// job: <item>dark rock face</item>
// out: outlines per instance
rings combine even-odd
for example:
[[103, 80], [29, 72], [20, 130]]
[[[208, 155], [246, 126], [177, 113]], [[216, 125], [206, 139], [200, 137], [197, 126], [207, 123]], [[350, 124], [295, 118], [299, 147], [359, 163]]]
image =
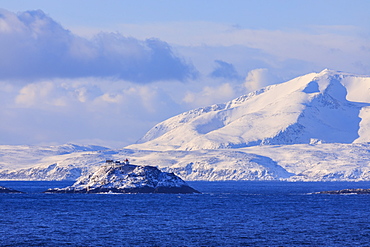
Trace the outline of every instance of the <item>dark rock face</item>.
[[314, 194], [344, 194], [342, 195], [349, 194], [370, 194], [370, 189], [344, 189], [342, 190], [327, 191], [317, 192]]
[[160, 171], [158, 168], [151, 166], [139, 166], [128, 164], [114, 164], [112, 163], [101, 166], [96, 172], [81, 177], [71, 186], [64, 188], [57, 188], [49, 189], [43, 193], [137, 193], [186, 194], [201, 193], [187, 185], [186, 182], [174, 174]]
[[145, 187], [129, 188], [120, 189], [118, 188], [102, 188], [88, 189], [90, 190], [84, 189], [65, 188], [63, 189], [49, 189], [43, 193], [65, 193], [67, 194], [72, 193], [83, 194], [110, 193], [127, 193], [131, 194], [146, 193], [169, 194], [188, 194], [201, 193], [189, 186], [173, 187], [159, 187], [155, 188], [147, 186], [143, 186]]
[[0, 186], [0, 193], [23, 193], [23, 192], [8, 188]]

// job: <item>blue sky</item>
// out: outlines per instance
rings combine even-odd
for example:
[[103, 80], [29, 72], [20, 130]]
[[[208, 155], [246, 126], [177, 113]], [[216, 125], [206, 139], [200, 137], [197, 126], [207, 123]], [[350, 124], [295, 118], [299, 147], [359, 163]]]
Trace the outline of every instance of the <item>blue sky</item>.
[[155, 124], [184, 111], [211, 104], [224, 102], [267, 85], [282, 82], [307, 73], [320, 71], [326, 68], [353, 73], [370, 75], [370, 1], [365, 0], [349, 1], [338, 0], [286, 1], [269, 0], [259, 1], [139, 1], [99, 1], [95, 0], [65, 1], [38, 0], [8, 1], [0, 0], [0, 51], [2, 55], [0, 61], [0, 119], [0, 144], [59, 144], [69, 142], [95, 144], [120, 147], [133, 143]]
[[67, 27], [77, 26], [104, 27], [114, 26], [118, 23], [138, 23], [206, 21], [238, 25], [244, 28], [266, 29], [299, 28], [312, 25], [353, 25], [369, 28], [369, 17], [367, 13], [370, 3], [366, 0], [356, 0], [355, 2], [347, 0], [312, 0], [308, 1], [298, 0], [265, 0], [261, 1], [235, 0], [228, 1], [224, 0], [180, 0], [176, 1], [168, 0], [149, 1], [151, 0], [134, 0], [129, 1], [115, 0], [106, 1], [98, 0], [84, 0], [76, 1], [68, 0], [60, 1], [38, 0], [15, 0], [11, 1], [4, 0], [0, 2], [2, 8], [12, 11], [20, 11], [40, 9]]

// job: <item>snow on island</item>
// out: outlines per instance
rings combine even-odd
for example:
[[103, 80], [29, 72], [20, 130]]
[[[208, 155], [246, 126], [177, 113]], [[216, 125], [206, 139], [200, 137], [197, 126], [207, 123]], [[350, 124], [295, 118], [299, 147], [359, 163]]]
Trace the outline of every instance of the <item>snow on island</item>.
[[8, 188], [1, 186], [0, 187], [0, 193], [23, 193], [23, 192]]
[[142, 166], [129, 164], [127, 160], [123, 163], [118, 161], [107, 160], [106, 163], [99, 168], [94, 172], [81, 177], [71, 186], [64, 188], [57, 188], [49, 189], [43, 193], [159, 193], [182, 194], [200, 193], [200, 192], [190, 187], [179, 177], [174, 174], [160, 171], [157, 167], [149, 166]]
[[342, 189], [344, 190], [339, 190], [327, 191], [317, 192], [313, 194], [333, 194], [342, 195], [359, 194], [370, 194], [370, 189]]

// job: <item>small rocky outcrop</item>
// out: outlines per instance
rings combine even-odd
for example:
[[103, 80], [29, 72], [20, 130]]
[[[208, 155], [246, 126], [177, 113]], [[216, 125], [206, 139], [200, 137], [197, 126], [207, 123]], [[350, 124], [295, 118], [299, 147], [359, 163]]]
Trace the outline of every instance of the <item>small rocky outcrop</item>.
[[160, 171], [158, 168], [151, 166], [140, 166], [122, 163], [107, 163], [99, 168], [96, 172], [79, 178], [73, 185], [65, 188], [57, 188], [49, 189], [43, 193], [161, 193], [182, 194], [201, 193], [186, 184], [187, 183], [174, 174]]
[[316, 194], [340, 194], [344, 195], [349, 194], [370, 194], [370, 189], [345, 189], [341, 190], [325, 191], [319, 192], [314, 193]]
[[0, 193], [23, 193], [23, 192], [16, 190], [0, 186]]

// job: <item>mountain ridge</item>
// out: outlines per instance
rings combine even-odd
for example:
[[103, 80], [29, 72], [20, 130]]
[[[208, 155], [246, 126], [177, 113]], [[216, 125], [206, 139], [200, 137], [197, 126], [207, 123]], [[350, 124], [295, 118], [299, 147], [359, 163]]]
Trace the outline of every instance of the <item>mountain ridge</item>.
[[[150, 130], [135, 144], [129, 146], [129, 148], [138, 149], [169, 150], [174, 149], [185, 150], [235, 148], [246, 147], [258, 145], [276, 145], [320, 143], [348, 143], [370, 141], [370, 97], [363, 91], [368, 91], [370, 96], [370, 77], [364, 77], [326, 69], [319, 73], [311, 73], [280, 84], [272, 85], [222, 104], [217, 104], [185, 112], [159, 123]], [[359, 91], [355, 86], [360, 81], [363, 89]]]

